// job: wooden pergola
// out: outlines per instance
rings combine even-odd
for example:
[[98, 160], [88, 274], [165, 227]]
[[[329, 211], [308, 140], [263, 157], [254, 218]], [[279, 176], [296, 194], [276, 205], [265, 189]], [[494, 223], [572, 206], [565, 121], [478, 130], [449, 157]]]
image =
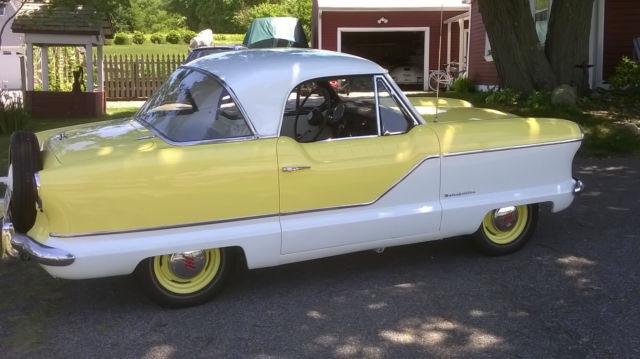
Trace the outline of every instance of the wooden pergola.
[[[15, 32], [25, 34], [26, 56], [26, 81], [25, 104], [26, 110], [36, 116], [52, 117], [67, 116], [96, 116], [104, 114], [106, 99], [104, 94], [103, 47], [106, 38], [113, 38], [114, 30], [108, 18], [92, 9], [81, 6], [74, 8], [57, 7], [51, 8], [49, 4], [37, 3], [26, 3], [16, 17], [11, 28]], [[86, 84], [84, 92], [50, 92], [48, 75], [49, 63], [47, 53], [48, 48], [54, 46], [71, 46], [84, 48], [86, 61], [84, 68], [86, 75]], [[42, 81], [42, 91], [34, 91], [34, 46], [40, 46], [43, 54], [41, 63]], [[97, 83], [94, 84], [93, 75], [94, 66], [92, 53], [94, 45], [97, 49], [97, 61], [95, 65], [97, 74]]]

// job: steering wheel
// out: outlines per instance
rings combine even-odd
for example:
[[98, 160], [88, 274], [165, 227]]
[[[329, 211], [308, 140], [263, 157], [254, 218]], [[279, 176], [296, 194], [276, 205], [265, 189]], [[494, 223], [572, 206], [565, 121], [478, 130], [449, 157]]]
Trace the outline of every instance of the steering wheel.
[[[296, 112], [296, 116], [294, 122], [294, 132], [298, 142], [313, 142], [318, 138], [325, 128], [327, 124], [327, 120], [323, 113], [325, 108], [331, 108], [331, 98], [328, 90], [320, 86], [316, 86], [309, 94], [307, 94], [298, 107]], [[298, 129], [298, 123], [305, 105], [309, 99], [314, 93], [325, 99], [321, 104], [310, 109], [306, 117], [308, 123], [312, 126], [317, 126], [318, 130], [314, 135], [311, 140], [303, 140], [304, 135], [305, 136], [312, 131], [308, 129], [304, 134], [299, 134]]]

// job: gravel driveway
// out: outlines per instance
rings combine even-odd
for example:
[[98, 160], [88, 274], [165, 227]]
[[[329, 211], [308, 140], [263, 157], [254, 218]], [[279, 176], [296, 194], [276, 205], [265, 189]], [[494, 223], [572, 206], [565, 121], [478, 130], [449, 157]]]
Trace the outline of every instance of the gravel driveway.
[[640, 158], [613, 158], [609, 159], [577, 159], [574, 173], [586, 183], [586, 191], [568, 210], [555, 214], [542, 211], [538, 229], [529, 245], [513, 255], [491, 258], [475, 253], [464, 238], [387, 249], [384, 253], [366, 252], [247, 272], [239, 275], [216, 301], [199, 307], [177, 310], [161, 310], [142, 295], [133, 279], [126, 277], [81, 281], [54, 280], [34, 264], [0, 265], [0, 355], [4, 358], [36, 357], [115, 358], [225, 357], [234, 358], [332, 358], [516, 357], [521, 358], [576, 357], [640, 357]]

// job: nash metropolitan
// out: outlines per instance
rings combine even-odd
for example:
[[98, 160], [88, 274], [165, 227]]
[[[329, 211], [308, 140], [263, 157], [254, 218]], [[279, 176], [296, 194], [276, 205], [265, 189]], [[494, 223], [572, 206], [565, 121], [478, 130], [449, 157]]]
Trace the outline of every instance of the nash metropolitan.
[[[34, 260], [53, 276], [72, 280], [136, 273], [145, 291], [162, 306], [177, 307], [207, 302], [221, 290], [234, 262], [257, 268], [468, 234], [481, 251], [493, 256], [509, 253], [521, 248], [534, 233], [540, 204], [549, 204], [553, 213], [567, 208], [583, 184], [572, 177], [571, 164], [584, 136], [578, 124], [561, 119], [521, 118], [496, 111], [474, 108], [460, 100], [407, 99], [382, 67], [361, 58], [327, 51], [273, 49], [226, 52], [201, 58], [180, 67], [132, 118], [34, 133], [17, 131], [11, 137], [9, 174], [2, 229], [2, 256]], [[337, 89], [335, 83], [343, 84], [347, 91]]]

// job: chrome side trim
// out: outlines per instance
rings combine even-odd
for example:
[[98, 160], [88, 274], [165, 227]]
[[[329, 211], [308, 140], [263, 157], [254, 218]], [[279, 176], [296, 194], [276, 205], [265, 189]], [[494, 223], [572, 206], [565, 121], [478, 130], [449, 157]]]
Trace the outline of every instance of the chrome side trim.
[[552, 145], [563, 144], [577, 142], [581, 142], [582, 138], [576, 139], [557, 141], [541, 143], [523, 145], [519, 145], [504, 147], [500, 147], [487, 149], [477, 150], [473, 150], [457, 152], [444, 153], [442, 157], [452, 157], [465, 155], [486, 153], [493, 152], [512, 150], [528, 148], [549, 146]]
[[159, 230], [173, 229], [198, 226], [218, 224], [239, 221], [260, 219], [278, 216], [299, 214], [324, 211], [349, 208], [360, 207], [371, 205], [377, 202], [398, 185], [413, 172], [423, 163], [431, 159], [440, 158], [440, 155], [430, 155], [421, 160], [384, 192], [372, 201], [362, 203], [336, 206], [291, 212], [284, 212], [254, 216], [241, 217], [218, 220], [172, 225], [122, 230], [100, 231], [76, 233], [59, 233], [51, 232], [49, 236], [59, 238], [71, 238], [103, 235], [124, 234], [135, 233]]
[[133, 229], [111, 230], [89, 232], [69, 233], [61, 233], [51, 232], [48, 236], [59, 238], [70, 238], [105, 235], [122, 234], [135, 233], [159, 230], [175, 229], [189, 227], [208, 225], [239, 221], [260, 219], [278, 216], [278, 212], [277, 213], [269, 214], [254, 216], [240, 217], [218, 220], [206, 221], [172, 225], [149, 227]]

